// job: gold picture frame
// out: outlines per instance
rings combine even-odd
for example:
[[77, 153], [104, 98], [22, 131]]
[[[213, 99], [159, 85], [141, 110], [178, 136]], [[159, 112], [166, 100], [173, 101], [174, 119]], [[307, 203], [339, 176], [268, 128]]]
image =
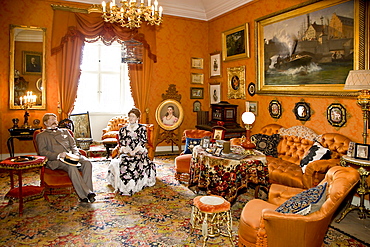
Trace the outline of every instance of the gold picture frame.
[[198, 58], [192, 57], [191, 60], [191, 68], [194, 69], [203, 69], [203, 58]]
[[[364, 11], [365, 0], [329, 0], [325, 1], [311, 1], [255, 20], [256, 54], [257, 60], [257, 94], [317, 95], [328, 96], [356, 96], [356, 91], [343, 91], [344, 85], [349, 70], [365, 69], [365, 51], [369, 48], [365, 40], [369, 32], [365, 27], [366, 20]], [[343, 25], [347, 36], [343, 37], [332, 28], [336, 22], [340, 22], [342, 16], [351, 23], [352, 19], [353, 26]], [[328, 48], [330, 43], [337, 43], [340, 39], [344, 40], [342, 48], [337, 50]], [[310, 32], [314, 25], [320, 26], [323, 32], [314, 32]], [[352, 48], [345, 49], [345, 45], [353, 44]], [[316, 17], [328, 20], [328, 24]], [[285, 34], [285, 38], [280, 37], [281, 32]], [[347, 63], [347, 67], [343, 67], [343, 63]], [[287, 71], [292, 68], [297, 71]], [[351, 18], [349, 13], [353, 13]]]
[[235, 67], [227, 68], [227, 72], [228, 78], [227, 83], [228, 81], [228, 99], [244, 99], [246, 98], [245, 87], [245, 66], [238, 66], [240, 67]]
[[223, 32], [222, 35], [222, 53], [223, 61], [229, 61], [237, 59], [246, 58], [250, 57], [249, 44], [249, 23], [244, 23], [246, 24], [231, 29]]
[[[162, 101], [158, 106], [156, 110], [155, 116], [157, 122], [160, 127], [166, 130], [173, 130], [177, 128], [181, 125], [182, 122], [184, 117], [184, 113], [183, 109], [181, 105], [178, 101], [172, 99], [169, 99]], [[174, 117], [178, 120], [174, 120], [172, 124], [165, 123], [164, 119], [166, 116], [167, 112], [170, 107], [173, 111], [173, 113]]]
[[191, 73], [191, 83], [194, 84], [203, 84], [204, 82], [204, 74], [202, 73]]

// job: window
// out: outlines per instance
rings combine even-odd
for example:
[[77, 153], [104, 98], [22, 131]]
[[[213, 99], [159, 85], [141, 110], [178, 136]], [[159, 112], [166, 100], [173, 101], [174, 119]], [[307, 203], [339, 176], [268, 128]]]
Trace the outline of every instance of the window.
[[128, 67], [126, 63], [121, 63], [121, 44], [115, 42], [109, 46], [104, 45], [100, 40], [99, 42], [89, 43], [85, 42], [84, 49], [82, 55], [81, 70], [81, 74], [77, 92], [77, 96], [73, 113], [90, 112], [121, 113], [120, 114], [127, 113], [134, 105], [130, 89], [130, 82], [128, 74]]

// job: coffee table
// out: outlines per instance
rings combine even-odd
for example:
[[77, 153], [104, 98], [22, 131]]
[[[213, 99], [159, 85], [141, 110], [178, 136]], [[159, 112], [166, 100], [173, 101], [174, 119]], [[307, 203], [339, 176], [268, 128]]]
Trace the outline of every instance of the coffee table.
[[190, 166], [190, 177], [188, 187], [196, 187], [200, 190], [206, 190], [206, 193], [221, 196], [230, 202], [233, 202], [241, 189], [246, 188], [252, 183], [256, 185], [256, 190], [255, 197], [257, 197], [259, 187], [262, 186], [268, 189], [269, 185], [268, 169], [266, 157], [264, 154], [254, 149], [254, 155], [250, 155], [240, 160], [222, 157], [218, 157], [206, 152], [200, 145], [193, 148], [192, 158]]

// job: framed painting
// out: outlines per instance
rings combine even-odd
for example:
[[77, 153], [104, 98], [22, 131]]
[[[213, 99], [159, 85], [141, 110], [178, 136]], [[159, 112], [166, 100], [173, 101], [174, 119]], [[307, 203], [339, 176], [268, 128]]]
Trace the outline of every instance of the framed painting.
[[306, 102], [302, 101], [296, 103], [294, 108], [293, 111], [295, 115], [297, 120], [299, 120], [303, 123], [309, 120], [310, 120], [311, 114], [310, 104]]
[[23, 56], [23, 74], [41, 74], [42, 72], [42, 53], [40, 52], [24, 51], [22, 52]]
[[194, 84], [203, 84], [204, 80], [204, 74], [202, 73], [191, 73], [191, 83]]
[[202, 88], [195, 87], [191, 87], [190, 90], [190, 99], [203, 99], [204, 97], [204, 89]]
[[199, 101], [195, 101], [193, 104], [193, 112], [196, 112], [201, 111], [201, 102]]
[[334, 127], [335, 127], [339, 128], [345, 126], [345, 125], [347, 121], [347, 113], [345, 108], [342, 104], [338, 103], [333, 103], [328, 106], [326, 115], [327, 117], [328, 122]]
[[275, 119], [279, 119], [281, 116], [282, 112], [281, 103], [277, 100], [272, 100], [271, 102], [270, 100], [269, 107], [269, 113], [271, 117]]
[[249, 57], [249, 27], [248, 23], [245, 23], [245, 24], [223, 32], [222, 35], [222, 51], [223, 61], [228, 61], [242, 58], [246, 58]]
[[257, 117], [258, 113], [258, 102], [256, 101], [246, 101], [246, 111], [247, 111], [254, 113]]
[[221, 77], [222, 65], [221, 56], [221, 52], [210, 53], [210, 78]]
[[191, 68], [194, 69], [203, 69], [203, 58], [198, 58], [192, 57], [191, 60]]
[[370, 145], [365, 144], [355, 143], [354, 154], [354, 158], [356, 159], [369, 160], [370, 158], [369, 153], [370, 155]]
[[228, 78], [228, 99], [244, 99], [246, 98], [245, 89], [245, 66], [241, 66], [237, 67], [227, 68]]
[[73, 125], [74, 138], [91, 138], [91, 130], [89, 117], [89, 113], [87, 112], [88, 113], [71, 114], [69, 117], [71, 121], [72, 119]]
[[182, 122], [184, 117], [184, 113], [183, 109], [181, 105], [178, 101], [172, 99], [169, 99], [162, 101], [158, 106], [156, 110], [155, 116], [157, 122], [160, 127], [166, 130], [173, 130], [177, 128], [181, 125]]
[[310, 1], [282, 11], [255, 20], [256, 31], [257, 83], [257, 93], [262, 94], [317, 95], [334, 96], [339, 95], [348, 96], [355, 95], [355, 91], [343, 91], [344, 85], [349, 71], [355, 69], [365, 69], [365, 53], [367, 44], [365, 40], [366, 35], [364, 6], [366, 0], [329, 0], [325, 1]]
[[220, 102], [221, 100], [221, 84], [218, 82], [213, 82], [215, 83], [210, 83], [209, 91], [210, 99], [210, 103], [212, 104], [216, 104]]

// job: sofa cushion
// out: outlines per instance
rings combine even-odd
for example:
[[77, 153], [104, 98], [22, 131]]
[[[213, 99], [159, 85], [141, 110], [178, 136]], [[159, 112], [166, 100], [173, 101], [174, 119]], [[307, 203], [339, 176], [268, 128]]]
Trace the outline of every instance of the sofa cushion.
[[313, 161], [324, 159], [330, 159], [331, 157], [331, 153], [329, 149], [328, 148], [324, 148], [320, 143], [317, 142], [316, 141], [308, 151], [304, 158], [301, 160], [300, 165], [302, 167], [302, 171], [305, 172], [306, 166]]
[[306, 215], [314, 212], [319, 210], [326, 199], [326, 191], [327, 183], [325, 183], [315, 187], [302, 192], [292, 197], [277, 208], [275, 212], [286, 213], [291, 213], [295, 214]]
[[191, 154], [193, 149], [195, 146], [200, 144], [202, 139], [200, 138], [186, 138], [186, 141], [184, 154]]
[[278, 134], [268, 135], [260, 134], [256, 134], [251, 136], [251, 140], [255, 143], [256, 147], [257, 150], [262, 152], [263, 153], [267, 156], [278, 157], [277, 146], [279, 143], [280, 139], [280, 135]]

